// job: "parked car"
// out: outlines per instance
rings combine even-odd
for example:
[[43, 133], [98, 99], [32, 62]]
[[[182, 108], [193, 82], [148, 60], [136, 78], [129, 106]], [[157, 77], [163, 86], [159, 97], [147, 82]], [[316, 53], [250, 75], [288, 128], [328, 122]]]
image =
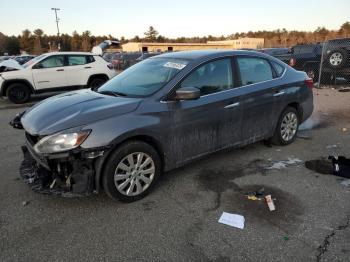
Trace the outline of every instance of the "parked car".
[[321, 77], [322, 77], [321, 82], [328, 83], [332, 83], [335, 79], [335, 77], [343, 77], [350, 80], [350, 61], [349, 57], [350, 47], [350, 41], [349, 37], [344, 39], [336, 39], [330, 40], [325, 43], [321, 43], [304, 45], [297, 45], [292, 48], [292, 54], [290, 62], [290, 66], [296, 69], [305, 71], [315, 82], [319, 79], [323, 45], [325, 49], [323, 53], [323, 57]]
[[0, 73], [0, 96], [5, 96], [14, 103], [24, 103], [30, 98], [31, 94], [52, 91], [74, 89], [86, 87], [96, 88], [115, 76], [118, 73], [101, 57], [91, 53], [75, 52], [55, 52], [41, 55], [32, 59], [23, 65], [22, 69], [5, 72]]
[[279, 59], [280, 60], [288, 64], [290, 60], [291, 56], [291, 49], [289, 48], [265, 48], [263, 49], [259, 49], [258, 51], [272, 56]]
[[306, 120], [311, 114], [313, 110], [312, 80], [308, 78], [305, 72], [299, 72], [277, 59], [258, 52], [205, 50], [168, 53], [147, 59], [126, 70], [96, 90], [80, 90], [52, 97], [34, 106], [14, 119], [12, 125], [25, 130], [26, 144], [23, 148], [24, 158], [20, 170], [21, 175], [34, 191], [68, 196], [77, 195], [87, 195], [104, 189], [111, 198], [126, 201], [132, 201], [142, 198], [151, 190], [162, 173], [179, 167], [193, 160], [225, 148], [243, 146], [266, 138], [279, 145], [288, 145], [295, 140], [299, 124]]
[[124, 70], [133, 65], [137, 63], [137, 58], [139, 58], [142, 53], [140, 52], [133, 52], [129, 53], [123, 52], [115, 52], [113, 53], [104, 53], [102, 57], [107, 61], [111, 63], [115, 69], [120, 70]]
[[17, 56], [13, 59], [15, 60], [21, 65], [25, 64], [26, 63], [35, 57], [37, 56], [31, 55], [19, 55], [21, 56]]
[[11, 56], [0, 56], [0, 62], [7, 60], [11, 58]]

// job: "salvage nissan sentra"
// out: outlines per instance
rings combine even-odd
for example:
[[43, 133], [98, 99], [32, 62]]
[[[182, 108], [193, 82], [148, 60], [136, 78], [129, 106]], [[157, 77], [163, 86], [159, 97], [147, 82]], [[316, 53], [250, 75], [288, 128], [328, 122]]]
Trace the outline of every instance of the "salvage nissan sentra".
[[229, 51], [207, 50], [170, 53], [150, 58], [126, 70], [96, 90], [82, 90], [66, 93], [49, 98], [37, 104], [13, 120], [12, 126], [25, 129], [26, 144], [22, 148], [24, 159], [21, 165], [20, 174], [25, 181], [34, 191], [65, 196], [86, 195], [104, 190], [111, 198], [130, 202], [144, 197], [154, 186], [161, 173], [181, 166], [193, 160], [213, 152], [230, 147], [236, 147], [267, 139], [276, 144], [287, 145], [295, 140], [299, 124], [306, 120], [311, 114], [313, 110], [312, 80], [303, 72], [297, 71], [277, 59], [261, 53], [246, 51]]

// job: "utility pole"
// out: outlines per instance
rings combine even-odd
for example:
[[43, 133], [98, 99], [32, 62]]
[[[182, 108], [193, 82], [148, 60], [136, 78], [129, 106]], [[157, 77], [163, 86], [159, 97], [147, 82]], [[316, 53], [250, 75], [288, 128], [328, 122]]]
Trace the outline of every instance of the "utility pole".
[[61, 8], [52, 8], [50, 9], [55, 11], [56, 23], [57, 27], [57, 31], [58, 45], [57, 45], [59, 52], [60, 50], [60, 37], [59, 28], [59, 24], [58, 26], [59, 19], [57, 15], [57, 11], [61, 10], [59, 9]]

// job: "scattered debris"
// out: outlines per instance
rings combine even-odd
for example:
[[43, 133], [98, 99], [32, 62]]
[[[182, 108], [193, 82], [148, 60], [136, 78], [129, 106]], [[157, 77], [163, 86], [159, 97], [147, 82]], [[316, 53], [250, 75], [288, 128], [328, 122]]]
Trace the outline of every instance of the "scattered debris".
[[346, 178], [350, 178], [350, 159], [348, 159], [343, 156], [329, 156], [328, 159], [323, 158], [314, 160], [306, 161], [305, 163], [305, 167], [311, 170], [321, 174], [328, 174], [342, 177]]
[[333, 173], [334, 175], [346, 178], [350, 178], [350, 159], [348, 159], [343, 156], [329, 156], [329, 158], [332, 162], [333, 168]]
[[31, 202], [27, 201], [23, 201], [22, 204], [22, 206], [26, 206]]
[[265, 190], [264, 187], [260, 188], [259, 190], [247, 193], [248, 194], [245, 194], [249, 200], [254, 200], [252, 201], [261, 200], [265, 197], [264, 196], [263, 194]]
[[340, 184], [347, 187], [350, 186], [350, 179], [345, 179], [347, 180], [343, 180]]
[[283, 238], [286, 242], [287, 240], [288, 242], [289, 238], [288, 236], [284, 236]]
[[266, 195], [265, 197], [267, 205], [268, 205], [270, 211], [272, 211], [276, 210], [276, 208], [272, 199], [271, 195]]
[[348, 130], [348, 129], [344, 127], [340, 130], [343, 132], [347, 132]]
[[327, 145], [326, 148], [329, 149], [334, 148], [338, 148], [338, 145], [334, 145], [336, 144], [332, 145]]
[[281, 149], [276, 149], [276, 152], [281, 152], [283, 150]]
[[218, 222], [224, 224], [234, 227], [242, 229], [244, 228], [245, 219], [244, 216], [235, 214], [228, 213], [224, 211], [220, 218]]
[[308, 169], [321, 174], [333, 174], [333, 167], [331, 161], [328, 160], [324, 158], [319, 159], [311, 160], [305, 162], [305, 167], [308, 168]]
[[287, 160], [276, 162], [271, 166], [269, 167], [266, 168], [268, 169], [282, 169], [288, 167], [288, 166], [298, 164], [303, 162], [303, 161], [297, 158], [288, 158], [288, 160]]
[[342, 88], [337, 90], [340, 92], [350, 92], [350, 88]]

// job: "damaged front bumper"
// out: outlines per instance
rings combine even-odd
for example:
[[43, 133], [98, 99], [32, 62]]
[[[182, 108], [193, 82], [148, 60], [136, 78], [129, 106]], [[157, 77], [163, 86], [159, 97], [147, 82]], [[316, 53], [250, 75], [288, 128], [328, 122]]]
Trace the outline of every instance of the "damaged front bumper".
[[26, 146], [22, 146], [23, 158], [20, 168], [20, 175], [26, 184], [28, 184], [33, 191], [47, 194], [60, 195], [58, 196], [68, 197], [87, 196], [94, 192], [95, 185], [94, 184], [95, 170], [94, 165], [95, 159], [83, 158], [81, 157], [81, 153], [74, 155], [70, 154], [47, 157], [38, 156], [34, 151], [31, 146], [27, 144]]

